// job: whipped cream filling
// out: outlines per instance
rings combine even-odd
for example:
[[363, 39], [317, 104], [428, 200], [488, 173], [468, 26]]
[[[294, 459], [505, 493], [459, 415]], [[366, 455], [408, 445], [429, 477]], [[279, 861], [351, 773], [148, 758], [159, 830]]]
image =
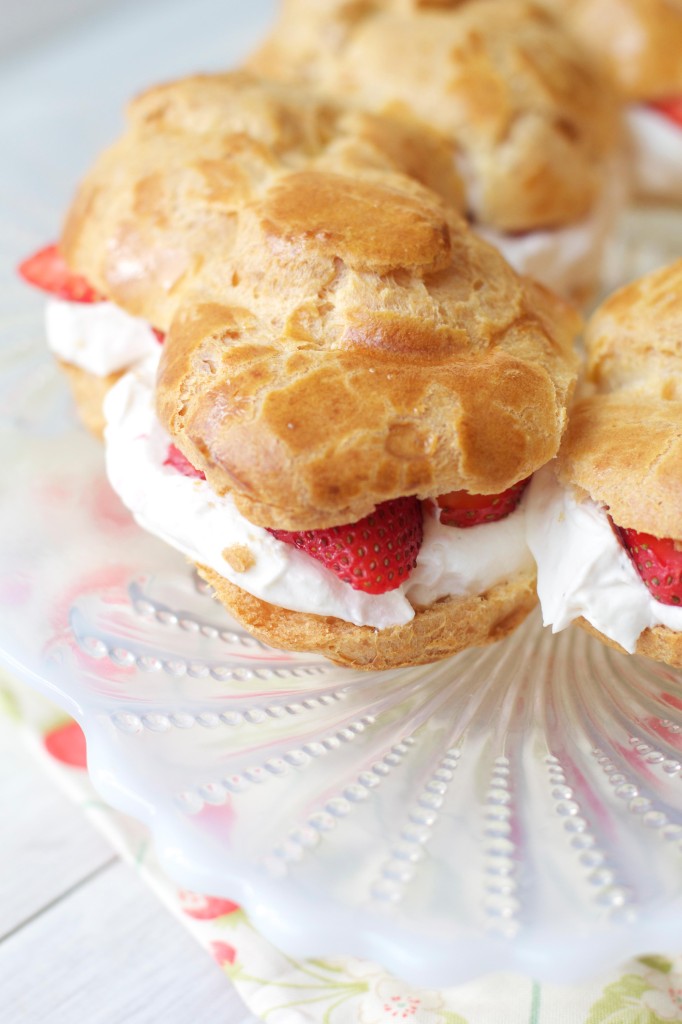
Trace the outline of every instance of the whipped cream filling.
[[619, 183], [620, 171], [618, 167], [614, 172], [614, 178], [588, 216], [579, 222], [551, 230], [537, 230], [519, 235], [510, 235], [480, 224], [473, 224], [473, 230], [497, 249], [517, 273], [532, 277], [566, 298], [572, 298], [599, 285], [605, 247], [624, 197], [624, 187]]
[[157, 351], [160, 344], [147, 321], [132, 316], [111, 302], [79, 303], [52, 298], [47, 301], [45, 316], [48, 346], [53, 353], [63, 360], [99, 377], [122, 371]]
[[[424, 539], [415, 569], [405, 583], [384, 595], [373, 595], [354, 590], [313, 558], [272, 536], [267, 530], [251, 523], [238, 512], [231, 495], [217, 496], [206, 481], [185, 476], [165, 464], [170, 439], [157, 420], [154, 408], [154, 386], [158, 351], [119, 380], [105, 398], [107, 472], [113, 488], [141, 526], [187, 555], [192, 561], [206, 565], [247, 592], [274, 605], [297, 611], [334, 616], [346, 621], [380, 629], [409, 622], [415, 616], [415, 607], [427, 606], [448, 595], [465, 596], [484, 592], [497, 583], [534, 569], [526, 541], [524, 501], [515, 512], [501, 521], [464, 529], [444, 525], [426, 511], [424, 518]], [[222, 553], [238, 545], [248, 548], [253, 564], [243, 572], [236, 571]]]
[[637, 573], [628, 554], [615, 536], [605, 511], [589, 499], [579, 502], [558, 481], [550, 465], [535, 473], [529, 489], [526, 508], [527, 541], [537, 564], [537, 588], [545, 626], [550, 624], [554, 633], [561, 631], [581, 615], [603, 634], [618, 643], [630, 653], [634, 653], [638, 637], [644, 629], [662, 625], [676, 631], [682, 631], [682, 607], [665, 605], [655, 600]]
[[633, 105], [626, 110], [626, 124], [629, 136], [635, 189], [639, 194], [655, 198], [682, 200], [682, 127], [660, 112], [645, 105]]

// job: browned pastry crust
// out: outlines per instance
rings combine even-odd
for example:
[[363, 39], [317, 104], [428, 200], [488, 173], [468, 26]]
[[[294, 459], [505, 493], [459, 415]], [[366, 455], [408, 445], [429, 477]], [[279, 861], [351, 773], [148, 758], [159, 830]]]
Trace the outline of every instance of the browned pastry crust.
[[105, 421], [102, 407], [106, 394], [122, 374], [114, 373], [101, 378], [71, 363], [59, 359], [59, 365], [67, 377], [80, 420], [89, 432], [99, 439], [103, 439], [104, 433]]
[[337, 618], [290, 611], [267, 603], [247, 593], [206, 567], [198, 566], [199, 573], [212, 587], [221, 601], [253, 634], [267, 643], [279, 648], [317, 652], [339, 664], [366, 670], [378, 670], [430, 663], [451, 656], [471, 646], [480, 646], [500, 640], [519, 626], [537, 602], [534, 574], [520, 574], [509, 581], [499, 583], [484, 594], [470, 597], [444, 599], [425, 609], [417, 611], [413, 620], [407, 624], [379, 630], [365, 626], [357, 626]]
[[551, 459], [558, 447], [576, 367], [570, 343], [578, 322], [573, 311], [536, 285], [517, 277], [495, 251], [454, 220], [448, 224], [433, 205], [377, 185], [307, 172], [284, 178], [240, 219], [245, 239], [240, 247], [239, 284], [221, 303], [198, 303], [179, 312], [163, 347], [157, 386], [158, 416], [189, 460], [204, 472], [216, 492], [232, 491], [240, 511], [258, 525], [288, 529], [309, 529], [356, 521], [383, 501], [413, 493], [423, 498], [462, 488], [479, 493], [498, 493]]
[[[617, 525], [657, 536], [682, 540], [682, 390], [680, 384], [682, 365], [682, 259], [646, 276], [615, 293], [596, 311], [587, 328], [588, 382], [596, 392], [575, 404], [557, 461], [558, 479], [606, 508]], [[636, 652], [682, 668], [682, 633], [658, 625], [639, 634]], [[585, 629], [619, 651], [623, 649], [582, 618], [576, 621]]]
[[672, 97], [682, 93], [682, 4], [677, 0], [543, 0], [565, 19], [582, 43], [606, 62], [623, 95], [630, 100], [647, 100]]
[[590, 320], [586, 334], [589, 379], [602, 392], [642, 387], [653, 396], [666, 400], [682, 400], [682, 285], [682, 258], [631, 283], [613, 294], [599, 307]]
[[412, 122], [387, 122], [239, 74], [188, 79], [150, 91], [133, 104], [128, 133], [101, 158], [81, 190], [67, 222], [62, 245], [70, 265], [121, 306], [167, 331], [157, 385], [157, 413], [177, 445], [219, 494], [233, 490], [240, 511], [258, 525], [303, 530], [358, 520], [382, 501], [405, 495], [426, 497], [461, 488], [476, 492], [500, 492], [553, 457], [559, 445], [576, 368], [571, 344], [580, 322], [572, 309], [539, 286], [519, 278], [490, 246], [479, 240], [437, 194], [400, 171], [422, 154], [424, 180], [443, 179], [442, 149]]
[[682, 538], [682, 264], [681, 259], [628, 285], [610, 297], [592, 316], [586, 334], [589, 382], [598, 392], [578, 402], [571, 414], [558, 461], [558, 475], [564, 483], [586, 492], [598, 503], [608, 507], [616, 523], [661, 537]]
[[604, 186], [604, 160], [612, 151], [618, 134], [614, 87], [582, 46], [539, 3], [479, 0], [456, 4], [422, 4], [396, 0], [283, 0], [280, 17], [267, 41], [251, 59], [251, 67], [286, 80], [304, 80], [329, 94], [351, 95], [373, 110], [410, 113], [427, 121], [453, 142], [465, 179], [470, 182], [469, 205], [476, 220], [506, 232], [556, 227], [579, 220], [591, 210]]
[[464, 192], [447, 144], [431, 129], [404, 118], [381, 117], [352, 109], [338, 101], [316, 98], [306, 90], [269, 83], [245, 72], [190, 77], [151, 89], [133, 101], [128, 108], [128, 129], [119, 141], [102, 154], [82, 184], [66, 220], [59, 246], [69, 264], [116, 304], [165, 331], [186, 295], [211, 282], [224, 294], [234, 274], [234, 235], [237, 212], [260, 195], [276, 175], [312, 167], [357, 177], [399, 178], [401, 190], [426, 195], [420, 183], [435, 190], [449, 207], [462, 209]]
[[[100, 161], [85, 183], [69, 216], [62, 245], [70, 265], [121, 306], [166, 331], [157, 384], [157, 411], [174, 441], [218, 493], [231, 492], [246, 518], [268, 527], [303, 529], [356, 521], [384, 500], [405, 495], [431, 496], [462, 487], [479, 492], [498, 492], [531, 473], [556, 453], [577, 368], [571, 343], [580, 323], [576, 313], [540, 286], [518, 277], [493, 248], [475, 237], [442, 196], [458, 195], [458, 182], [438, 137], [403, 119], [392, 122], [307, 99], [241, 74], [193, 79], [152, 90], [133, 105], [129, 131]], [[520, 575], [480, 596], [445, 601], [419, 612], [410, 625], [379, 631], [269, 606], [206, 570], [221, 599], [269, 643], [319, 650], [344, 663], [375, 668], [432, 661], [468, 646], [497, 639], [517, 625], [535, 601], [533, 579]], [[421, 154], [423, 183], [439, 183], [440, 195], [407, 175]]]
[[614, 521], [620, 525], [662, 537], [682, 537], [682, 401], [667, 401], [640, 391], [629, 391], [596, 396], [580, 401], [571, 412], [559, 459], [558, 474], [562, 482], [589, 494], [595, 502], [608, 508]]
[[[659, 626], [648, 628], [643, 631], [638, 638], [636, 648], [636, 653], [670, 665], [675, 667], [682, 668], [682, 633], [674, 631], [664, 626]], [[582, 617], [576, 620], [577, 625], [609, 646], [623, 653], [628, 653], [619, 644], [603, 634], [590, 623]]]

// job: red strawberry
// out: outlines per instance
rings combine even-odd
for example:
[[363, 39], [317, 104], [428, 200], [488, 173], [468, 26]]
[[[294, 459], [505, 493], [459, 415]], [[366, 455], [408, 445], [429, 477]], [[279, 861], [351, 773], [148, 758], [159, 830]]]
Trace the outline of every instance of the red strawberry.
[[499, 494], [473, 494], [463, 490], [450, 492], [436, 497], [436, 503], [441, 510], [440, 522], [446, 525], [464, 528], [497, 521], [507, 516], [515, 510], [528, 483], [530, 477], [518, 482]]
[[669, 605], [682, 605], [682, 543], [667, 538], [662, 539], [646, 533], [618, 526], [611, 519], [611, 524], [617, 536], [628, 553], [638, 573], [654, 598], [661, 603]]
[[171, 444], [168, 449], [167, 456], [163, 464], [172, 467], [185, 476], [202, 479], [206, 479], [205, 474], [200, 470], [194, 467], [185, 456], [175, 445]]
[[649, 106], [677, 124], [682, 127], [682, 96], [678, 96], [650, 102]]
[[423, 521], [420, 503], [416, 497], [404, 497], [380, 503], [371, 514], [352, 524], [315, 530], [301, 531], [269, 530], [277, 539], [295, 546], [321, 562], [354, 589], [373, 594], [381, 594], [395, 589], [408, 577], [416, 562], [423, 538]]
[[19, 265], [18, 271], [24, 280], [42, 290], [66, 300], [73, 302], [92, 303], [105, 301], [104, 297], [93, 288], [85, 278], [70, 271], [64, 259], [54, 244], [40, 250]]
[[156, 328], [151, 328], [156, 337], [157, 341], [161, 344], [163, 344], [166, 336], [164, 332]]
[[84, 735], [79, 725], [73, 720], [47, 733], [43, 739], [44, 746], [53, 758], [71, 766], [83, 768], [87, 767], [86, 754], [86, 744]]

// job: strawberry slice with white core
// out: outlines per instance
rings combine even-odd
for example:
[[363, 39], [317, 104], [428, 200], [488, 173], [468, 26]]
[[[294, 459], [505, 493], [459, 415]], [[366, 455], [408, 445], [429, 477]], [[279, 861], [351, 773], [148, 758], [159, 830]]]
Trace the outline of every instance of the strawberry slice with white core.
[[675, 123], [677, 126], [682, 127], [682, 95], [655, 101], [651, 101], [647, 106], [656, 111]]
[[682, 605], [682, 542], [667, 538], [659, 538], [650, 534], [619, 526], [610, 520], [615, 533], [628, 553], [640, 577], [654, 598], [661, 603], [668, 605]]
[[205, 474], [200, 470], [193, 466], [182, 452], [174, 445], [170, 444], [167, 452], [167, 456], [162, 465], [169, 466], [188, 478], [206, 479]]
[[530, 478], [525, 478], [499, 494], [474, 494], [464, 490], [454, 491], [438, 496], [435, 501], [440, 510], [440, 522], [445, 525], [466, 528], [497, 521], [507, 516], [516, 509]]
[[67, 301], [82, 303], [95, 303], [105, 301], [105, 297], [95, 290], [84, 277], [70, 270], [56, 245], [49, 245], [34, 254], [19, 265], [18, 272], [26, 282], [50, 294]]
[[414, 567], [423, 539], [423, 519], [421, 505], [417, 497], [404, 497], [381, 503], [367, 516], [352, 524], [305, 531], [268, 530], [279, 540], [295, 546], [323, 564], [354, 589], [373, 594], [382, 594], [395, 589], [405, 581]]

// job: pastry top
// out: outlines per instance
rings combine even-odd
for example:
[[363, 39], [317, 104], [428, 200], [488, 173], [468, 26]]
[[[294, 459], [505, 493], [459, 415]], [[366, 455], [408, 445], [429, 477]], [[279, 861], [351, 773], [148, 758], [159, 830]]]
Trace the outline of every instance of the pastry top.
[[666, 401], [645, 392], [621, 391], [614, 393], [592, 396], [581, 401], [572, 409], [559, 460], [559, 477], [563, 482], [588, 494], [595, 502], [608, 508], [613, 519], [618, 525], [663, 537], [682, 538], [682, 400]]
[[214, 281], [177, 313], [164, 346], [157, 385], [157, 411], [176, 444], [218, 492], [232, 491], [240, 511], [254, 523], [285, 529], [306, 529], [357, 521], [382, 501], [405, 495], [432, 496], [459, 488], [486, 493], [499, 492], [534, 471], [557, 452], [576, 369], [571, 342], [579, 322], [573, 310], [538, 285], [518, 277], [494, 249], [474, 236], [461, 218], [446, 215], [432, 196], [400, 191], [396, 179], [363, 181], [326, 171], [306, 170], [276, 176], [257, 201], [244, 208], [236, 223], [234, 283]]
[[435, 131], [404, 118], [380, 117], [331, 100], [317, 98], [306, 90], [265, 81], [245, 72], [192, 77], [153, 88], [129, 104], [127, 132], [99, 159], [84, 181], [68, 214], [60, 245], [70, 268], [85, 275], [100, 291], [132, 314], [141, 316], [165, 331], [184, 296], [197, 288], [204, 274], [218, 275], [231, 259], [237, 211], [257, 197], [276, 172], [308, 167], [326, 168], [367, 179], [397, 175], [402, 191], [426, 194], [419, 182], [437, 191], [448, 205], [461, 210], [464, 192], [448, 146]]
[[581, 400], [572, 411], [558, 462], [558, 473], [563, 482], [589, 494], [597, 502], [607, 507], [617, 524], [663, 537], [682, 539], [682, 329], [682, 259], [669, 266], [654, 272], [616, 292], [594, 313], [585, 335], [588, 354], [588, 379], [596, 392]]
[[460, 3], [420, 3], [414, 0], [283, 0], [280, 18], [268, 40], [250, 61], [254, 68], [283, 79], [308, 81], [328, 94], [352, 96], [371, 109], [418, 116], [439, 130], [453, 145], [455, 158], [468, 186], [469, 213], [479, 222], [503, 231], [524, 231], [573, 223], [588, 214], [605, 185], [604, 164], [614, 150], [619, 130], [613, 86], [584, 48], [541, 5], [521, 0], [472, 0]]
[[673, 263], [650, 273], [615, 292], [595, 311], [588, 324], [585, 338], [588, 360], [588, 378], [602, 392], [628, 388], [644, 388], [652, 394], [659, 394], [661, 398], [682, 400], [682, 258]]
[[564, 19], [578, 38], [605, 61], [622, 94], [629, 100], [649, 100], [673, 97], [682, 93], [682, 2], [678, 0], [543, 0]]

